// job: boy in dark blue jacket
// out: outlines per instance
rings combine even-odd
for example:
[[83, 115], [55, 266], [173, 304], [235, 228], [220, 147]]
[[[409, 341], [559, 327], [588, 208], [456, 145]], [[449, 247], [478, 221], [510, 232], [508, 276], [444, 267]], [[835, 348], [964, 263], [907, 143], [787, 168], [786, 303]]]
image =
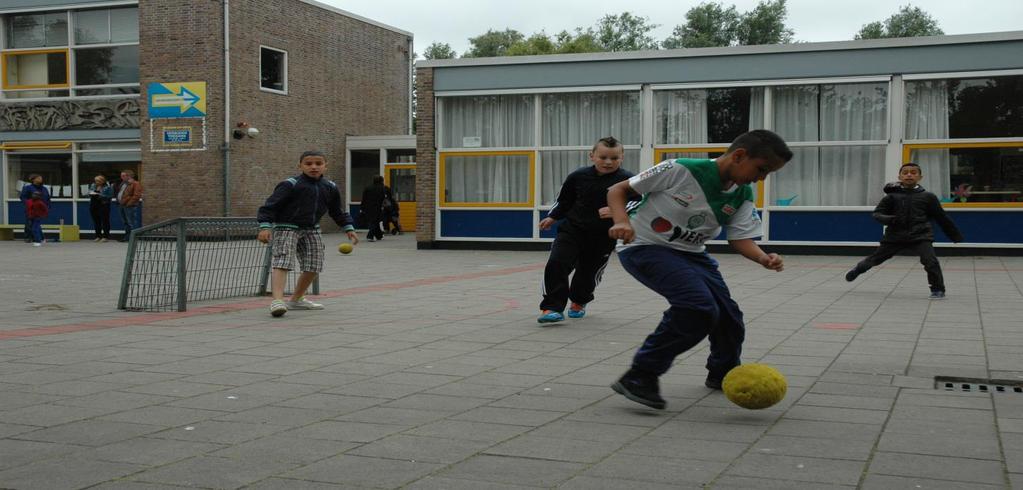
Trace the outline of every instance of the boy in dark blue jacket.
[[[319, 229], [319, 221], [325, 213], [329, 213], [331, 217], [345, 232], [352, 243], [357, 245], [358, 241], [351, 217], [343, 210], [340, 192], [335, 183], [323, 177], [326, 167], [325, 155], [318, 151], [308, 151], [301, 154], [299, 168], [302, 173], [279, 183], [272, 194], [258, 211], [259, 230], [258, 240], [264, 243], [272, 242], [272, 269], [271, 286], [273, 299], [270, 305], [270, 314], [275, 317], [281, 317], [290, 309], [316, 310], [323, 309], [323, 305], [307, 300], [304, 296], [305, 291], [323, 268], [324, 248]], [[288, 272], [293, 269], [296, 255], [302, 272], [297, 281], [290, 301], [284, 302], [284, 289]]]
[[605, 137], [595, 143], [590, 153], [591, 166], [583, 167], [569, 174], [562, 186], [554, 206], [539, 224], [540, 230], [546, 230], [560, 220], [543, 277], [539, 323], [554, 323], [564, 320], [563, 310], [569, 302], [568, 315], [571, 319], [585, 316], [585, 307], [594, 297], [594, 292], [616, 242], [608, 237], [607, 232], [612, 223], [607, 205], [607, 191], [609, 187], [632, 177], [633, 173], [620, 168], [624, 159], [624, 146], [613, 137]]
[[884, 189], [885, 195], [875, 209], [873, 218], [886, 226], [879, 248], [875, 252], [858, 263], [845, 277], [850, 282], [871, 268], [879, 265], [903, 250], [912, 250], [920, 257], [920, 261], [926, 271], [931, 292], [930, 299], [944, 299], [946, 291], [941, 268], [933, 248], [934, 237], [930, 220], [936, 221], [948, 237], [956, 243], [964, 240], [962, 234], [944, 211], [937, 197], [917, 184], [922, 178], [921, 166], [909, 161], [900, 168], [898, 183], [888, 183]]

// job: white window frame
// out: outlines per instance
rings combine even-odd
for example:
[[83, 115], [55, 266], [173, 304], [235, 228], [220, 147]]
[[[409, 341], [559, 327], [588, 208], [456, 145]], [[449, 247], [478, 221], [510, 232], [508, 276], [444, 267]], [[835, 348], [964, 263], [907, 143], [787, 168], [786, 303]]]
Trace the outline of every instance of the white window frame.
[[[257, 77], [260, 91], [283, 95], [288, 95], [288, 77], [289, 73], [288, 64], [288, 51], [264, 45], [260, 45]], [[283, 90], [279, 90], [271, 88], [265, 87], [262, 84], [262, 53], [264, 49], [281, 53], [283, 54]]]

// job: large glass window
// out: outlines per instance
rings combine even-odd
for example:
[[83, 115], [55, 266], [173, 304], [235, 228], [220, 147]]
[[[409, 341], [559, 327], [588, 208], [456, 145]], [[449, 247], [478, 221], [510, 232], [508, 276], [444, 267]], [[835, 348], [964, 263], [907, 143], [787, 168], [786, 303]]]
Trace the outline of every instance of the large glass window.
[[97, 175], [103, 175], [109, 183], [116, 185], [120, 180], [120, 174], [124, 169], [132, 170], [139, 179], [141, 175], [140, 168], [141, 155], [138, 142], [103, 142], [99, 143], [82, 143], [78, 145], [78, 178], [79, 196], [88, 199], [87, 188]]
[[440, 145], [444, 148], [478, 148], [523, 147], [534, 145], [534, 95], [486, 95], [466, 97], [444, 97], [439, 100], [442, 105], [441, 128], [442, 140]]
[[139, 49], [137, 45], [113, 47], [80, 49], [75, 49], [76, 61], [76, 85], [98, 85], [132, 83], [139, 83]]
[[[541, 205], [548, 206], [554, 203], [563, 183], [569, 174], [579, 168], [592, 165], [589, 159], [589, 150], [555, 150], [541, 152]], [[622, 168], [635, 173], [639, 173], [640, 163], [640, 149], [626, 149]]]
[[655, 140], [656, 144], [669, 145], [681, 145], [710, 143], [729, 144], [739, 135], [749, 130], [763, 127], [764, 88], [752, 87], [655, 91], [654, 96]]
[[920, 185], [937, 195], [943, 203], [1012, 203], [1023, 204], [1023, 144], [1015, 143], [1002, 146], [980, 144], [974, 145], [923, 145], [915, 148], [913, 144], [907, 149], [908, 159], [921, 165], [922, 175]]
[[8, 198], [17, 199], [23, 187], [29, 180], [29, 175], [36, 174], [42, 176], [44, 185], [50, 192], [52, 198], [72, 198], [72, 158], [70, 153], [47, 153], [7, 152], [8, 171], [7, 182], [9, 183]]
[[906, 140], [938, 139], [1023, 137], [1023, 76], [1005, 76], [1001, 77], [906, 81]]
[[641, 125], [640, 121], [639, 92], [588, 92], [584, 93], [551, 94], [542, 96], [542, 146], [589, 146], [602, 137], [613, 136], [626, 145], [637, 145], [641, 143], [640, 136]]
[[784, 86], [773, 88], [774, 111], [773, 116], [774, 128], [792, 147], [795, 156], [784, 168], [772, 175], [772, 206], [873, 206], [880, 199], [885, 178], [884, 168], [887, 121], [888, 87], [886, 83]]
[[74, 11], [75, 39], [76, 44], [103, 44], [129, 42], [138, 42], [138, 11], [137, 7], [123, 8]]
[[480, 153], [453, 153], [441, 155], [442, 184], [443, 188], [442, 205], [503, 205], [532, 206], [532, 176], [533, 152], [484, 154]]
[[287, 93], [287, 53], [284, 51], [266, 47], [261, 47], [260, 52], [260, 87], [263, 89], [283, 93]]
[[4, 74], [3, 85], [4, 89], [66, 87], [68, 83], [67, 50], [48, 50], [46, 51], [16, 52], [4, 53]]
[[52, 12], [54, 13], [18, 14], [8, 16], [6, 25], [7, 39], [6, 48], [26, 48], [64, 46], [68, 44], [67, 12]]

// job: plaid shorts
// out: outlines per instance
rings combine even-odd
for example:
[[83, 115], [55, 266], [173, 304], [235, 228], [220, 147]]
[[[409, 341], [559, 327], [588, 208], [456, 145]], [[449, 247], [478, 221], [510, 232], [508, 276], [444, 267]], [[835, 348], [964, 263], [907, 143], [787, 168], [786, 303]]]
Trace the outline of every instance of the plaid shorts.
[[280, 269], [293, 270], [296, 254], [302, 272], [321, 272], [324, 264], [324, 247], [319, 230], [315, 229], [302, 229], [274, 228], [272, 235], [272, 268]]

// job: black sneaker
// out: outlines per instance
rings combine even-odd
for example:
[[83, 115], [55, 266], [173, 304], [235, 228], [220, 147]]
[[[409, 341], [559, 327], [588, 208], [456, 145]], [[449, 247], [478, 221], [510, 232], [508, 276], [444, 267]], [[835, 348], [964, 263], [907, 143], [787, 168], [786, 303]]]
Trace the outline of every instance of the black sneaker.
[[712, 377], [708, 375], [705, 381], [705, 386], [710, 389], [717, 390], [722, 390], [722, 383], [723, 379], [721, 378]]
[[934, 300], [938, 300], [945, 299], [945, 292], [943, 291], [932, 291], [929, 297], [929, 299]]
[[666, 402], [659, 394], [658, 380], [656, 376], [640, 374], [631, 369], [610, 387], [616, 392], [635, 402], [657, 409], [662, 410], [666, 407]]
[[861, 273], [856, 269], [854, 268], [846, 273], [845, 278], [846, 282], [851, 282], [855, 280]]

